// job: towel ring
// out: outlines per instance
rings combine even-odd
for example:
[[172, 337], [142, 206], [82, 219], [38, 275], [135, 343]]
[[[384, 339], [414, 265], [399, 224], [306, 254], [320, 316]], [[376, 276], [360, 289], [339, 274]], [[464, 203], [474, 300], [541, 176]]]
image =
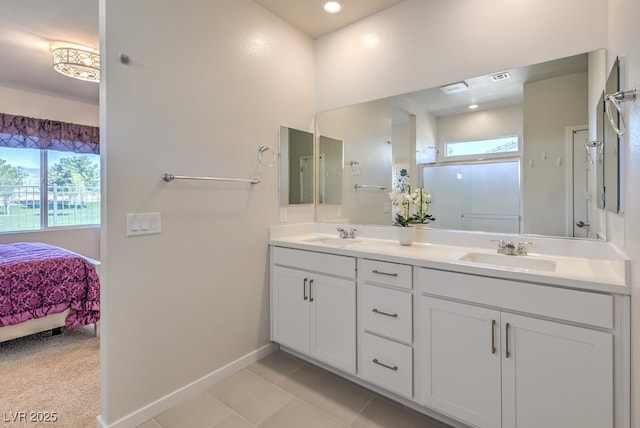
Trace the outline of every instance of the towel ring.
[[[261, 165], [267, 167], [271, 167], [275, 164], [276, 156], [275, 152], [272, 148], [263, 145], [258, 147], [258, 160]], [[270, 150], [271, 154], [270, 159], [265, 160], [265, 152], [269, 152]]]

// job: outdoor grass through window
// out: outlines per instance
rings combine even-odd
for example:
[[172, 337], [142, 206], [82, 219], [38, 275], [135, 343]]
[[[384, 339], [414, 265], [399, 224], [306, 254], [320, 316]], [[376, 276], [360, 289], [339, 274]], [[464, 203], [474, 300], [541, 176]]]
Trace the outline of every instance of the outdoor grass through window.
[[0, 232], [20, 231], [56, 227], [100, 224], [100, 180], [99, 155], [48, 150], [0, 147]]

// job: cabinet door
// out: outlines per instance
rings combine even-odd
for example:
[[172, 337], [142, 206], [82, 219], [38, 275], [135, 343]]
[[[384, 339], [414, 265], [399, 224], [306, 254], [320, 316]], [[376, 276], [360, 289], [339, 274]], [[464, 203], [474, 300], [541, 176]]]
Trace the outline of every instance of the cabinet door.
[[276, 266], [272, 270], [271, 293], [271, 335], [272, 340], [283, 345], [304, 353], [309, 353], [309, 329], [310, 309], [308, 293], [308, 284], [310, 280], [310, 274], [303, 271]]
[[510, 314], [502, 313], [503, 356], [503, 427], [508, 428], [565, 428], [569, 427], [592, 428], [605, 428], [613, 426], [613, 372], [612, 335], [608, 333]]
[[418, 369], [419, 397], [420, 403], [434, 408], [444, 413], [478, 427], [501, 427], [501, 386], [500, 329], [500, 312], [488, 309], [424, 296], [420, 298], [420, 325], [415, 329], [419, 339]]
[[356, 318], [355, 281], [347, 280], [322, 275], [314, 274], [311, 280], [309, 295], [311, 310], [311, 338], [310, 351], [311, 355], [325, 362], [348, 372], [355, 373], [356, 365]]

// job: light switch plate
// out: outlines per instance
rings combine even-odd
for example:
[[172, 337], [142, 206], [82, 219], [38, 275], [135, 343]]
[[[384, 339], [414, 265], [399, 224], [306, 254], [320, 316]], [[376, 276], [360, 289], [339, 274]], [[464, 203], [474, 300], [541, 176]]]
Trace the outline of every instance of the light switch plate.
[[153, 212], [149, 213], [128, 213], [126, 220], [126, 236], [134, 236], [155, 234], [159, 234], [161, 231], [161, 213], [157, 212]]

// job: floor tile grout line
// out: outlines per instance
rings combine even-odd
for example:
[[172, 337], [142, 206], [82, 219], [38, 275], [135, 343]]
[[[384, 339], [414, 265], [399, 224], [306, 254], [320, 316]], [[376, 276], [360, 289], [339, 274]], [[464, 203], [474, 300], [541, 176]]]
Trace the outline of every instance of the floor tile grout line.
[[347, 424], [350, 428], [352, 425], [364, 411], [376, 398], [373, 394], [370, 398], [355, 415], [352, 419], [352, 420]]
[[267, 419], [278, 411], [280, 410], [294, 399], [298, 398], [289, 392], [279, 387], [256, 373], [251, 371], [246, 368], [244, 368], [238, 371], [243, 371], [259, 379], [285, 393], [291, 398], [276, 409], [256, 424], [255, 424], [242, 416], [224, 402], [217, 397], [207, 389], [206, 392], [208, 393], [226, 407], [231, 410], [231, 412], [239, 416], [243, 420], [253, 427], [256, 428]]
[[[301, 397], [282, 388], [279, 384], [290, 378], [301, 369], [305, 367], [312, 368], [316, 368], [324, 371], [326, 375], [337, 376], [337, 381], [338, 381], [344, 384], [350, 384], [351, 382], [338, 376], [334, 373], [323, 368], [308, 364], [302, 361], [299, 361], [299, 366], [297, 367], [291, 372], [276, 382], [272, 382], [264, 378], [257, 373], [251, 371], [248, 367], [244, 369], [256, 376], [270, 383], [275, 387], [287, 393], [303, 403], [324, 415], [329, 417], [340, 424], [344, 425], [345, 427], [349, 427], [350, 425], [374, 397], [368, 391], [364, 391], [371, 397], [356, 414], [356, 416], [349, 422], [344, 422], [333, 415], [327, 412]], [[292, 361], [298, 361], [293, 359], [292, 359]], [[279, 409], [275, 411], [281, 410]]]
[[[230, 410], [231, 413], [237, 416], [250, 425], [254, 428], [258, 426], [254, 424], [250, 421], [245, 418], [237, 412], [222, 401], [207, 389], [205, 389], [205, 393], [209, 394], [211, 396], [219, 402], [226, 408]], [[214, 428], [221, 422], [227, 419], [227, 418], [232, 415], [229, 415], [214, 425], [212, 428]]]

